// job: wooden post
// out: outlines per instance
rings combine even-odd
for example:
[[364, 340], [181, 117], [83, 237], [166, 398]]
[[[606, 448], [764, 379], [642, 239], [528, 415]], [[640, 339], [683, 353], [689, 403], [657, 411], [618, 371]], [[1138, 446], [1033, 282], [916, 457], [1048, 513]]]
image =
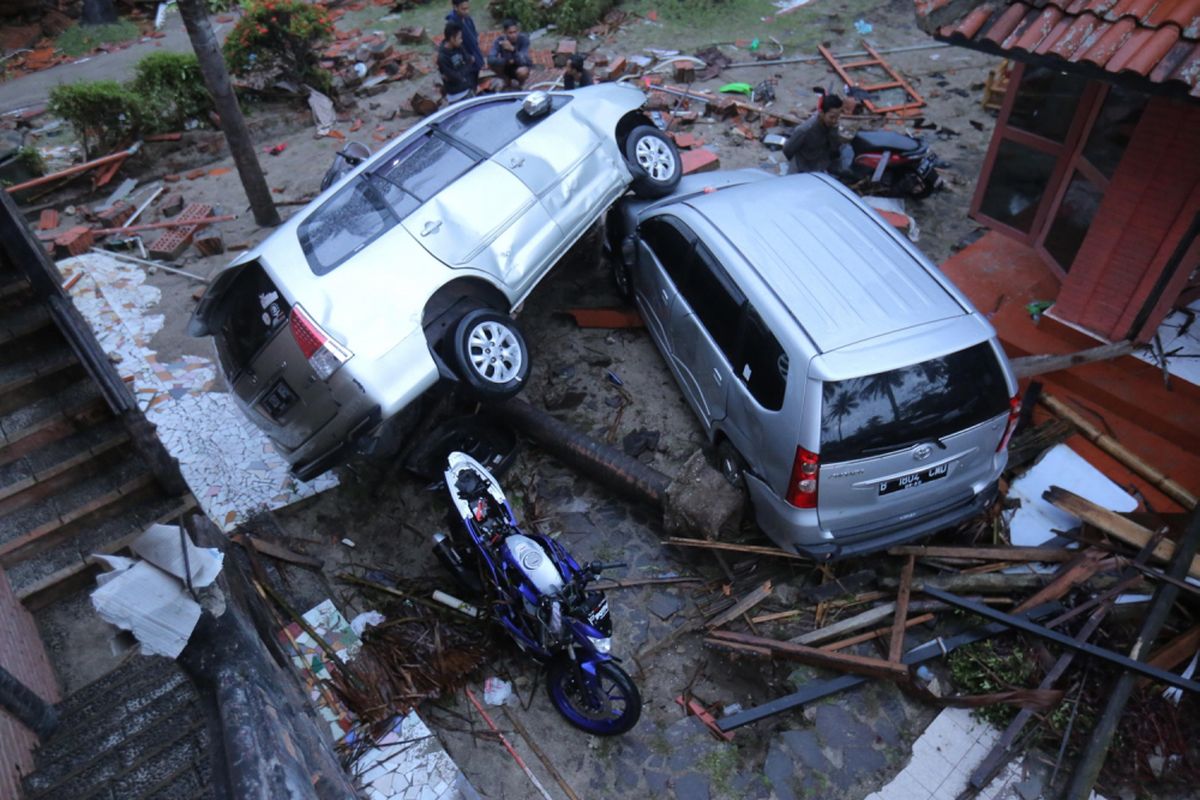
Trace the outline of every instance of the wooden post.
[[909, 555], [902, 571], [896, 604], [895, 617], [892, 628], [888, 661], [895, 663], [900, 663], [903, 647], [904, 634], [908, 610], [911, 586], [915, 563], [915, 556]]
[[213, 32], [204, 0], [178, 0], [178, 7], [200, 65], [206, 87], [211, 95], [224, 133], [256, 221], [261, 226], [276, 226], [281, 222], [263, 174], [243, 115], [232, 87], [219, 44]]

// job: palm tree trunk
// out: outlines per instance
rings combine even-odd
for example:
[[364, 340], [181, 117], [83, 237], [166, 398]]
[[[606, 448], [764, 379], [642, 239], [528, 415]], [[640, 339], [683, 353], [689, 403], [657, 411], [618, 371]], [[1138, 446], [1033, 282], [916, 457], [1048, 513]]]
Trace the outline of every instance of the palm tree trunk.
[[213, 98], [217, 113], [255, 219], [260, 226], [275, 226], [281, 222], [257, 158], [250, 135], [228, 75], [219, 44], [213, 32], [204, 0], [178, 0], [178, 6], [202, 72], [206, 86]]

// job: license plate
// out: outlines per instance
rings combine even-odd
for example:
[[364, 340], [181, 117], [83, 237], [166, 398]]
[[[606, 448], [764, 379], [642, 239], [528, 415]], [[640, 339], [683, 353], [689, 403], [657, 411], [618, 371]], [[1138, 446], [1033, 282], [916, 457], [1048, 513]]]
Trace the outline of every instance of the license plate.
[[882, 496], [906, 489], [913, 488], [932, 481], [943, 478], [948, 474], [948, 463], [924, 470], [908, 474], [895, 479], [881, 482], [878, 489], [878, 494]]
[[272, 419], [279, 420], [294, 405], [298, 398], [284, 381], [280, 379], [271, 389], [259, 403]]

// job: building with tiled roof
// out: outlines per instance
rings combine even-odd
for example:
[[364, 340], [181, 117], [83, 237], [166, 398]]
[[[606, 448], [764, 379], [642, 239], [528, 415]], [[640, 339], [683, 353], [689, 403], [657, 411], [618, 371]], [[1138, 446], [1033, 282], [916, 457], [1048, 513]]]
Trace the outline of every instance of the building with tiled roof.
[[930, 35], [952, 44], [1004, 56], [1015, 63], [972, 203], [971, 216], [1035, 251], [1060, 283], [1051, 316], [1104, 340], [1149, 339], [1170, 310], [1200, 299], [1200, 26], [1200, 0], [914, 0], [918, 22]]

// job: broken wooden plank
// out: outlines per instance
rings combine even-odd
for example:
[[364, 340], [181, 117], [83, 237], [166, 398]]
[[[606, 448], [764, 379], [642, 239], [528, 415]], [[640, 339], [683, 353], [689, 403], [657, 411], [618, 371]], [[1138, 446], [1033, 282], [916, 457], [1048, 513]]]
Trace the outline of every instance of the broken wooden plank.
[[279, 544], [263, 539], [253, 537], [238, 533], [231, 536], [232, 540], [245, 547], [250, 547], [259, 553], [290, 563], [321, 570], [324, 564], [323, 560], [296, 552]]
[[[929, 576], [914, 579], [912, 591], [923, 591], [929, 586], [959, 593], [984, 594], [1004, 594], [1039, 590], [1047, 581], [1046, 576], [1034, 574], [978, 573], [960, 573]], [[879, 584], [885, 588], [894, 589], [899, 587], [899, 581], [894, 578], [882, 578]]]
[[901, 574], [894, 620], [891, 635], [888, 661], [899, 664], [901, 657], [909, 603], [911, 587], [915, 562], [915, 556], [909, 555]]
[[893, 547], [888, 550], [888, 555], [901, 556], [914, 555], [919, 558], [927, 557], [973, 561], [1045, 562], [1050, 563], [1067, 561], [1076, 556], [1079, 551], [1065, 548], [1049, 547], [1014, 547], [994, 546], [982, 547], [909, 545]]
[[710, 630], [719, 627], [744, 614], [767, 598], [772, 593], [772, 583], [768, 580], [750, 592], [742, 598], [733, 606], [725, 611], [720, 613], [708, 621], [706, 625]]
[[[829, 651], [837, 651], [861, 643], [885, 636], [895, 637], [894, 625], [881, 628], [832, 643], [821, 645], [818, 649]], [[935, 619], [935, 613], [926, 613], [905, 620], [904, 629], [908, 629]]]
[[1097, 361], [1115, 359], [1133, 352], [1134, 343], [1128, 340], [1096, 346], [1072, 353], [1035, 355], [1013, 358], [1010, 362], [1016, 377], [1020, 379], [1057, 371]]
[[781, 549], [767, 546], [745, 545], [735, 543], [675, 537], [667, 537], [664, 541], [669, 545], [710, 549], [761, 555], [776, 556], [799, 560], [809, 560], [804, 557]]
[[1049, 583], [1023, 601], [1013, 611], [1020, 612], [1060, 598], [1075, 586], [1087, 580], [1104, 568], [1115, 566], [1115, 560], [1106, 558], [1104, 552], [1090, 548], [1078, 554], [1074, 560], [1063, 565]]
[[768, 648], [721, 640], [709, 637], [703, 640], [703, 644], [710, 649], [720, 650], [735, 655], [744, 655], [769, 660], [772, 656], [772, 651]]
[[[1175, 637], [1152, 653], [1147, 662], [1153, 666], [1167, 670], [1173, 670], [1189, 659], [1200, 647], [1200, 625], [1196, 625]], [[1150, 683], [1150, 678], [1140, 678], [1136, 685], [1136, 689], [1142, 688]]]
[[[1075, 516], [1081, 520], [1126, 543], [1139, 548], [1145, 545], [1154, 534], [1150, 530], [1063, 488], [1052, 485], [1043, 495], [1044, 499], [1058, 508]], [[1155, 548], [1150, 557], [1162, 562], [1169, 562], [1175, 550], [1174, 542], [1163, 540]], [[1193, 577], [1200, 578], [1200, 557], [1194, 557], [1188, 569], [1188, 574]]]
[[711, 633], [709, 639], [769, 649], [773, 656], [841, 672], [902, 682], [906, 682], [910, 676], [907, 666], [899, 663], [893, 663], [880, 659], [822, 650], [790, 642], [727, 631], [718, 630]]
[[1197, 499], [1195, 495], [1132, 452], [1061, 401], [1044, 392], [1039, 399], [1049, 409], [1057, 416], [1070, 422], [1085, 438], [1132, 470], [1155, 487], [1189, 511], [1197, 507]]

